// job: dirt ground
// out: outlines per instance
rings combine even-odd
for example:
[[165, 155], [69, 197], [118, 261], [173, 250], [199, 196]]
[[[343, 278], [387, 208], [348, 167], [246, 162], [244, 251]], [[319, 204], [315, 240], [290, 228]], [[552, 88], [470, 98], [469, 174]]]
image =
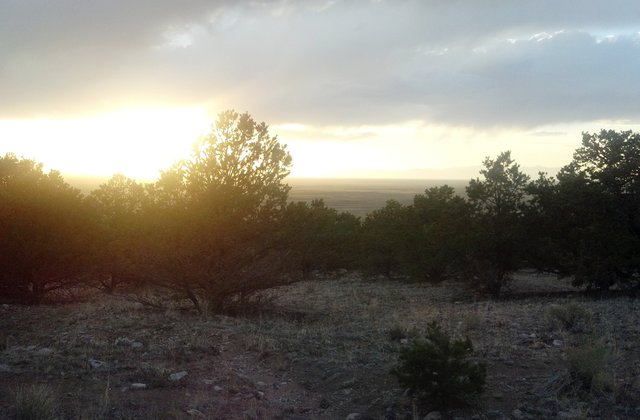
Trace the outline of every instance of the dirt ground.
[[[622, 297], [596, 300], [583, 296], [556, 278], [520, 273], [502, 299], [494, 300], [477, 297], [461, 284], [449, 283], [436, 286], [378, 279], [364, 279], [356, 273], [344, 272], [269, 291], [270, 303], [249, 316], [204, 316], [178, 309], [154, 310], [121, 298], [99, 295], [84, 303], [35, 307], [0, 305], [0, 418], [14, 418], [25, 410], [25, 399], [34, 405], [39, 398], [50, 404], [52, 416], [59, 418], [108, 419], [202, 418], [211, 419], [422, 419], [431, 409], [414, 405], [389, 371], [397, 364], [399, 351], [412, 341], [397, 332], [423, 333], [428, 322], [436, 320], [451, 335], [471, 338], [477, 359], [487, 364], [488, 376], [485, 392], [466, 406], [441, 414], [445, 418], [499, 419], [504, 418], [640, 418], [640, 301]], [[570, 355], [574, 348], [594, 345], [606, 352], [606, 365], [596, 366], [605, 386], [585, 390], [577, 385], [571, 370]], [[569, 323], [561, 314], [574, 314]]]

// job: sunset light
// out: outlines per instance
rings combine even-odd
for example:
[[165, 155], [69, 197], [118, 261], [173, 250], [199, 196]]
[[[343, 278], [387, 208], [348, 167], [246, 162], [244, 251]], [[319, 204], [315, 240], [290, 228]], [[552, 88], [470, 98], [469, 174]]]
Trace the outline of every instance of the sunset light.
[[142, 108], [125, 110], [96, 116], [73, 119], [62, 119], [10, 120], [0, 121], [1, 152], [10, 152], [42, 162], [50, 169], [56, 169], [64, 173], [76, 175], [109, 176], [116, 173], [122, 173], [130, 177], [145, 180], [156, 179], [160, 170], [168, 168], [175, 160], [187, 157], [195, 140], [210, 129], [212, 122], [199, 108]]
[[0, 0], [0, 419], [515, 419], [640, 419], [640, 0], [500, 0]]

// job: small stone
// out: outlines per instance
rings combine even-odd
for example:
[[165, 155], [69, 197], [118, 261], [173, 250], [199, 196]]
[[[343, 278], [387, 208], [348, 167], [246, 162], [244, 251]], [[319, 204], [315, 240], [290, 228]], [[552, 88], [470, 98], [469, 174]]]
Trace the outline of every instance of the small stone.
[[442, 414], [438, 411], [433, 411], [429, 413], [422, 419], [425, 420], [441, 420], [442, 418]]
[[409, 339], [403, 338], [404, 339], [400, 339], [400, 344], [405, 345], [407, 345], [409, 343]]
[[9, 365], [5, 364], [0, 364], [0, 372], [11, 372], [11, 369]]
[[552, 343], [555, 347], [560, 347], [564, 344], [563, 343], [562, 341], [558, 339], [554, 339]]
[[54, 351], [53, 349], [49, 348], [41, 348], [35, 352], [36, 355], [41, 356], [46, 356], [51, 355]]
[[169, 376], [169, 380], [172, 381], [178, 381], [182, 379], [186, 376], [187, 376], [187, 372], [185, 371], [182, 371], [174, 373], [170, 375]]
[[118, 337], [115, 341], [114, 343], [116, 346], [121, 345], [132, 345], [132, 344], [134, 341], [126, 337]]
[[106, 366], [106, 362], [94, 359], [89, 359], [89, 363], [92, 368], [94, 369], [98, 369], [102, 368]]
[[344, 419], [347, 420], [357, 420], [361, 418], [363, 416], [359, 413], [351, 413]]
[[564, 411], [559, 411], [557, 414], [557, 418], [564, 419], [578, 419], [583, 417], [582, 412], [578, 409], [574, 409], [570, 410]]
[[196, 409], [189, 409], [185, 411], [187, 412], [186, 413], [193, 417], [205, 417], [204, 413]]
[[202, 382], [206, 385], [213, 385], [215, 382], [215, 380], [207, 379], [203, 379]]
[[522, 419], [524, 418], [524, 414], [522, 411], [518, 409], [514, 409], [512, 412], [512, 417], [515, 419]]
[[139, 349], [143, 348], [143, 344], [140, 342], [133, 342], [131, 345], [131, 347], [135, 349]]
[[262, 400], [264, 398], [265, 394], [264, 392], [260, 391], [255, 391], [254, 394], [255, 398], [259, 400]]
[[143, 383], [133, 383], [130, 385], [130, 389], [135, 390], [139, 390], [146, 389], [147, 387], [147, 385]]
[[259, 388], [264, 388], [268, 385], [265, 382], [259, 381], [255, 383], [256, 387]]
[[223, 391], [223, 388], [221, 386], [217, 385], [216, 386], [215, 385], [213, 389], [215, 392], [219, 392]]

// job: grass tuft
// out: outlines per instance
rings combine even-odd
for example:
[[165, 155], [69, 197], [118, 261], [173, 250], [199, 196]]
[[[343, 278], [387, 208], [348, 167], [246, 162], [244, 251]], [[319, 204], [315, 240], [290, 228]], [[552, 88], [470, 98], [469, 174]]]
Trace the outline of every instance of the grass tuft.
[[55, 397], [50, 387], [46, 385], [42, 385], [21, 386], [14, 392], [15, 412], [15, 418], [18, 420], [50, 420], [56, 418], [56, 408]]

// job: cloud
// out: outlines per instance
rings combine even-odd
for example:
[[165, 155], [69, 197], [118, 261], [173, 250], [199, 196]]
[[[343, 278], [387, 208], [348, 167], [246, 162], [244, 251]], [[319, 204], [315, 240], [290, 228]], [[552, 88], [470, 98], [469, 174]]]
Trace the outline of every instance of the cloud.
[[529, 127], [571, 121], [640, 119], [638, 75], [640, 71], [639, 7], [632, 1], [583, 1], [578, 8], [574, 2], [545, 0], [524, 3], [496, 1], [356, 1], [197, 1], [146, 0], [134, 2], [119, 0], [93, 2], [9, 0], [0, 4], [0, 67], [0, 118], [77, 115], [125, 106], [205, 104], [215, 108], [233, 108], [250, 111], [257, 118], [274, 124], [292, 122], [316, 125], [362, 125], [414, 120], [473, 127]]

